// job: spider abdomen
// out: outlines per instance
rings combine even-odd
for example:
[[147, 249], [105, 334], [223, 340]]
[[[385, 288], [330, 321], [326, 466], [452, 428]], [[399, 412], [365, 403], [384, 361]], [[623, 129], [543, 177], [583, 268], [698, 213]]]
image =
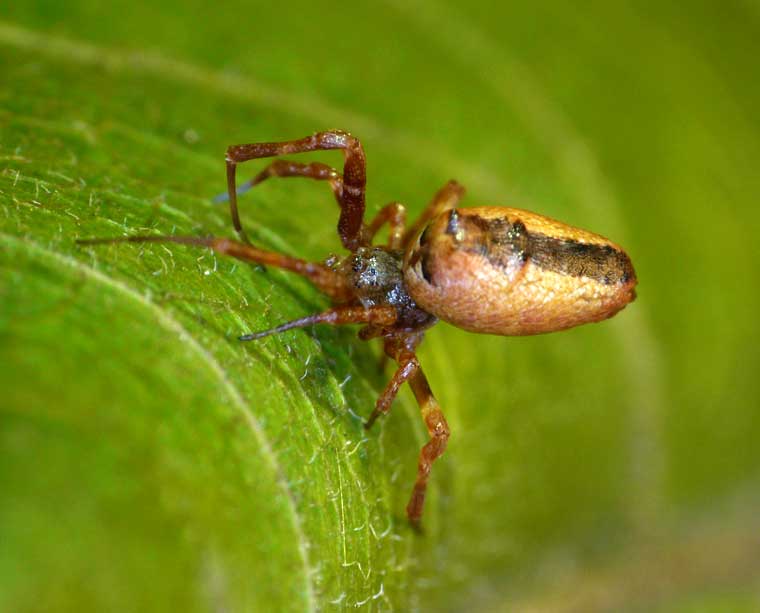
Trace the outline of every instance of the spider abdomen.
[[407, 290], [419, 306], [453, 325], [474, 332], [507, 335], [530, 335], [560, 330], [611, 317], [635, 298], [636, 275], [627, 254], [620, 247], [603, 237], [528, 211], [498, 207], [480, 207], [467, 209], [452, 209], [434, 218], [407, 251], [405, 258], [405, 279]]

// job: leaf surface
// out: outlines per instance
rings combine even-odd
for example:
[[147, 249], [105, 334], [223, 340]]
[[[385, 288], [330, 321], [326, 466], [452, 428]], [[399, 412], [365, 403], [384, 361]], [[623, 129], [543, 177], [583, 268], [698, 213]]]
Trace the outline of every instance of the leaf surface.
[[[678, 5], [508, 6], [392, 1], [340, 10], [299, 2], [278, 6], [182, 4], [17, 3], [0, 8], [0, 386], [3, 390], [0, 435], [0, 610], [350, 610], [754, 610], [760, 573], [756, 487], [760, 468], [758, 390], [758, 142], [758, 12], [750, 4], [694, 5], [685, 20]], [[223, 150], [231, 143], [296, 138], [327, 127], [349, 129], [363, 140], [368, 154], [369, 215], [393, 199], [407, 203], [412, 217], [448, 178], [468, 186], [467, 204], [500, 204], [528, 208], [609, 236], [629, 250], [640, 278], [639, 299], [613, 320], [552, 336], [512, 339], [470, 335], [442, 324], [428, 333], [420, 358], [452, 427], [451, 447], [434, 468], [424, 536], [414, 535], [402, 517], [424, 433], [411, 395], [403, 393], [390, 416], [368, 434], [361, 426], [387, 376], [377, 370], [378, 348], [357, 341], [352, 330], [306, 329], [242, 345], [236, 336], [325, 308], [326, 300], [301, 279], [175, 245], [76, 247], [75, 238], [153, 233], [233, 236], [226, 209], [210, 199], [224, 189]], [[339, 249], [330, 190], [312, 182], [270, 181], [240, 199], [245, 224], [256, 244], [316, 261]], [[338, 166], [339, 155], [311, 156]], [[241, 166], [241, 179], [261, 167]]]

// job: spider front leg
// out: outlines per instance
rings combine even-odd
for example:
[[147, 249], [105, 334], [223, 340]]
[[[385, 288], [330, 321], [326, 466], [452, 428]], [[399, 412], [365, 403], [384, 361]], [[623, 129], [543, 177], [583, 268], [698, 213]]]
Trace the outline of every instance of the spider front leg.
[[[340, 205], [343, 191], [343, 182], [342, 177], [337, 170], [327, 165], [318, 162], [308, 163], [300, 163], [279, 159], [272, 162], [254, 177], [236, 188], [235, 195], [241, 195], [253, 187], [272, 177], [288, 178], [295, 177], [308, 178], [314, 180], [328, 181], [338, 204]], [[231, 204], [231, 216], [234, 227], [243, 241], [248, 243], [249, 241], [240, 221], [237, 204], [232, 204], [229, 193], [225, 192], [214, 198], [214, 202], [222, 202], [230, 200]]]
[[394, 307], [380, 305], [369, 307], [357, 305], [346, 305], [332, 308], [320, 313], [315, 314], [287, 322], [274, 328], [240, 336], [238, 340], [245, 341], [256, 340], [268, 336], [280, 333], [288, 330], [305, 327], [316, 324], [324, 324], [336, 326], [350, 324], [367, 324], [371, 326], [391, 326], [396, 322], [397, 313]]
[[[228, 148], [226, 156], [227, 170], [227, 183], [231, 214], [236, 231], [247, 242], [239, 217], [237, 204], [236, 173], [237, 164], [250, 160], [312, 151], [340, 149], [344, 151], [344, 163], [341, 190], [336, 194], [341, 210], [338, 223], [338, 232], [344, 247], [353, 252], [362, 246], [368, 245], [364, 231], [363, 221], [365, 206], [366, 160], [363, 148], [360, 141], [346, 132], [336, 130], [316, 133], [309, 137], [291, 141], [234, 145]], [[293, 166], [294, 174], [281, 176], [311, 176], [297, 173], [303, 166]], [[317, 175], [322, 170], [314, 170]]]
[[[342, 193], [342, 177], [336, 169], [328, 165], [316, 162], [308, 163], [300, 163], [282, 159], [278, 159], [272, 162], [255, 176], [236, 188], [236, 194], [239, 196], [267, 179], [274, 177], [284, 178], [295, 177], [308, 178], [314, 180], [325, 180], [329, 182], [336, 199], [340, 204], [340, 197]], [[229, 200], [229, 194], [225, 192], [213, 198], [214, 202], [224, 202]]]
[[344, 302], [352, 297], [352, 291], [347, 285], [345, 277], [324, 264], [312, 262], [278, 253], [260, 249], [249, 244], [225, 238], [157, 235], [139, 236], [133, 236], [110, 238], [80, 239], [75, 242], [81, 245], [95, 245], [126, 242], [135, 243], [173, 243], [199, 247], [206, 247], [221, 255], [226, 255], [242, 261], [251, 262], [280, 268], [300, 275], [306, 278], [317, 288], [336, 302]]

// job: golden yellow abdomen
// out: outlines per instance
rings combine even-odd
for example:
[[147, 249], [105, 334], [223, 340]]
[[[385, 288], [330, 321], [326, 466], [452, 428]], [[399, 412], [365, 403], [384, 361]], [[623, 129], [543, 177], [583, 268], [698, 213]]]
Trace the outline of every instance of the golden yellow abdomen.
[[635, 298], [636, 276], [629, 257], [620, 247], [603, 237], [525, 210], [499, 207], [480, 207], [467, 209], [452, 209], [433, 219], [405, 254], [405, 282], [410, 295], [421, 308], [456, 326], [473, 332], [506, 335], [528, 335], [555, 331], [611, 317]]

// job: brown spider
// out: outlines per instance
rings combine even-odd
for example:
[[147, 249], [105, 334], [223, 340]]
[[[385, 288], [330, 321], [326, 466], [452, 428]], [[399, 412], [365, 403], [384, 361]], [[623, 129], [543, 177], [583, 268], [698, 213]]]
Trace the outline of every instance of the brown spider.
[[[418, 403], [431, 440], [420, 451], [417, 476], [406, 511], [411, 524], [419, 527], [432, 463], [444, 452], [451, 432], [414, 353], [426, 330], [441, 319], [472, 332], [508, 335], [524, 335], [548, 332], [609, 318], [635, 298], [636, 277], [629, 258], [620, 247], [600, 236], [524, 210], [503, 207], [455, 208], [465, 189], [452, 180], [438, 192], [414, 224], [407, 229], [405, 208], [396, 201], [384, 206], [369, 224], [364, 223], [366, 170], [365, 153], [359, 140], [346, 132], [334, 130], [287, 142], [243, 144], [229, 147], [226, 156], [228, 195], [232, 220], [240, 240], [178, 236], [137, 236], [77, 241], [87, 245], [115, 242], [170, 242], [203, 247], [245, 261], [279, 267], [304, 276], [333, 301], [334, 306], [324, 312], [294, 320], [271, 329], [239, 337], [246, 341], [313, 324], [363, 324], [358, 336], [363, 340], [382, 337], [385, 354], [398, 362], [398, 368], [379, 397], [365, 427], [369, 429], [378, 417], [388, 412], [401, 384], [408, 382]], [[318, 264], [251, 246], [241, 224], [237, 206], [237, 194], [271, 177], [303, 177], [328, 182], [340, 207], [338, 234], [349, 255]], [[275, 160], [238, 190], [235, 177], [237, 164], [254, 159], [329, 149], [344, 150], [343, 174], [324, 164]], [[373, 238], [386, 222], [390, 230], [387, 245], [372, 245]]]

